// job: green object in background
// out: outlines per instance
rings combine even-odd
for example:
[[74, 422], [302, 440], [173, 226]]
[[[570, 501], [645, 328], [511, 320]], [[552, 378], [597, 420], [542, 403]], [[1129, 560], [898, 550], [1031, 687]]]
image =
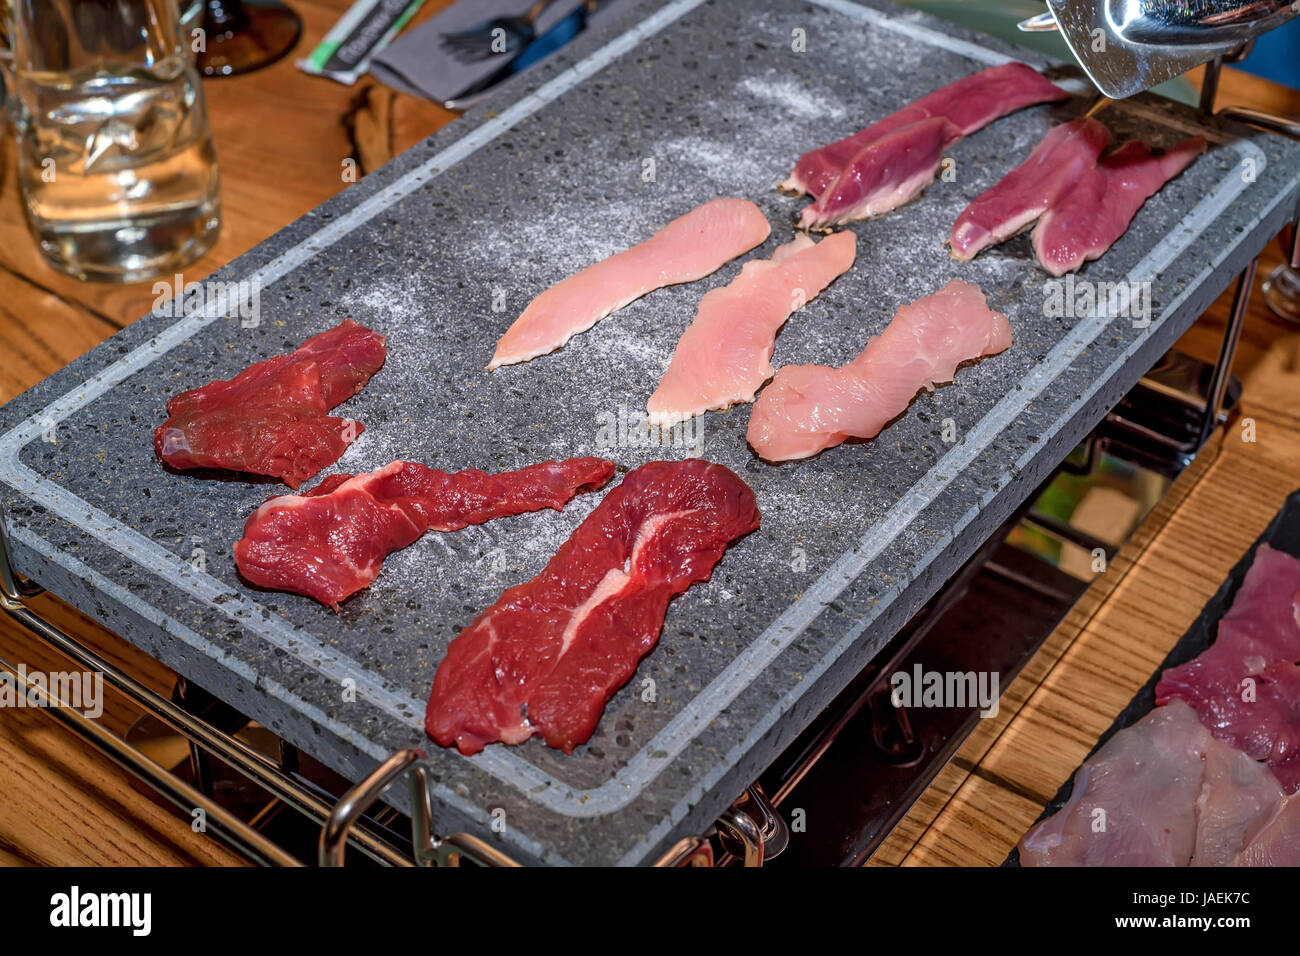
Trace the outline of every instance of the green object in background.
[[350, 86], [366, 73], [374, 56], [390, 43], [421, 7], [426, 0], [356, 0], [310, 54], [295, 64], [304, 72], [328, 77]]
[[[893, 0], [901, 6], [927, 13], [964, 27], [986, 33], [1008, 42], [1069, 62], [1076, 60], [1057, 31], [1028, 33], [1019, 31], [1016, 26], [1021, 20], [1044, 13], [1045, 5], [1037, 0]], [[1199, 100], [1198, 89], [1185, 78], [1181, 77], [1153, 88], [1152, 92], [1189, 105], [1196, 105]]]

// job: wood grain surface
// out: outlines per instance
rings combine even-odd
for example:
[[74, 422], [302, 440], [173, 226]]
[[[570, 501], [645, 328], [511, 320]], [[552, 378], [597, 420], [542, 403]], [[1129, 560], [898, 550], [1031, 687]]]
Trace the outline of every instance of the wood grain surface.
[[[1296, 483], [1300, 468], [1300, 331], [1272, 319], [1255, 299], [1235, 368], [1246, 381], [1245, 413], [1258, 421], [1259, 440], [1251, 445], [1227, 438], [1217, 459], [1171, 515], [1159, 514], [1143, 529], [1145, 549], [1134, 559], [1127, 550], [1111, 567], [1118, 583], [1097, 607], [1076, 609], [1005, 695], [998, 719], [984, 723], [876, 856], [875, 864], [997, 863], [1185, 628]], [[223, 180], [223, 229], [214, 249], [184, 272], [187, 282], [201, 278], [344, 188], [343, 163], [350, 157], [366, 172], [455, 118], [441, 108], [367, 81], [350, 88], [298, 72], [291, 60], [312, 48], [349, 4], [344, 0], [290, 0], [306, 24], [304, 38], [291, 58], [248, 76], [204, 82]], [[35, 710], [0, 710], [0, 864], [230, 865], [241, 861], [133, 787], [130, 777]], [[14, 179], [12, 142], [5, 135], [0, 155], [0, 401], [9, 400], [149, 310], [154, 297], [147, 283], [121, 286], [77, 282], [47, 267], [27, 234]], [[98, 625], [46, 596], [36, 601], [42, 613], [161, 692], [169, 692], [175, 676]], [[1219, 100], [1300, 115], [1300, 95], [1229, 70]], [[7, 618], [0, 618], [0, 656], [42, 670], [65, 670], [68, 665]], [[1185, 336], [1181, 349], [1213, 359], [1228, 309], [1224, 298]], [[138, 715], [111, 695], [102, 721], [122, 733]], [[449, 2], [430, 0], [418, 16], [424, 20]]]

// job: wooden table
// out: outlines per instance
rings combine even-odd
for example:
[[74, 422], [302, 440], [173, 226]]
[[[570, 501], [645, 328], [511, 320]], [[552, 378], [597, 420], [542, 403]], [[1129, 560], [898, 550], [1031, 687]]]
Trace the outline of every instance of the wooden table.
[[[1257, 420], [1260, 438], [1253, 446], [1231, 441], [1174, 516], [1139, 536], [1150, 541], [1136, 560], [1124, 554], [1111, 567], [1123, 582], [1100, 607], [1076, 610], [1008, 690], [998, 718], [982, 725], [879, 853], [876, 863], [997, 863], [1177, 638], [1279, 505], [1300, 470], [1300, 331], [1272, 319], [1255, 300], [1234, 368], [1246, 381], [1245, 413]], [[343, 161], [354, 157], [365, 172], [453, 119], [453, 113], [367, 81], [351, 89], [299, 72], [288, 59], [252, 75], [204, 83], [223, 179], [223, 230], [212, 251], [184, 272], [186, 282], [199, 279], [343, 189]], [[0, 862], [23, 864], [232, 864], [240, 860], [135, 789], [128, 776], [38, 712], [0, 711]], [[148, 311], [155, 297], [148, 284], [117, 286], [77, 282], [48, 268], [25, 231], [14, 179], [12, 143], [5, 140], [0, 161], [0, 401], [7, 401]], [[36, 602], [41, 612], [161, 693], [169, 693], [176, 676], [80, 614], [45, 596]], [[1219, 99], [1300, 116], [1300, 94], [1229, 70]], [[4, 617], [0, 622], [0, 656], [46, 672], [68, 666]], [[291, 0], [305, 21], [305, 34], [295, 56], [313, 47], [348, 5], [346, 0]], [[1226, 314], [1226, 297], [1185, 337], [1180, 348], [1213, 361]], [[124, 732], [137, 714], [111, 700], [102, 721], [115, 732]], [[419, 17], [429, 17], [449, 0], [430, 0]], [[1274, 248], [1260, 275], [1279, 258]]]
[[[1159, 505], [1109, 567], [1107, 580], [1084, 596], [1002, 697], [998, 716], [984, 721], [871, 860], [872, 865], [998, 865], [1124, 707], [1147, 680], [1290, 494], [1300, 487], [1300, 328], [1275, 318], [1264, 304], [1257, 285], [1283, 258], [1275, 242], [1260, 257], [1259, 275], [1232, 368], [1244, 385], [1240, 422], [1253, 421], [1257, 440], [1247, 443], [1241, 423], [1233, 426], [1197, 476], [1175, 486], [1177, 495]], [[1300, 116], [1300, 93], [1235, 71], [1225, 70], [1218, 103], [1247, 105], [1288, 116]], [[1179, 341], [1176, 348], [1211, 364], [1217, 358], [1231, 304], [1231, 287]]]

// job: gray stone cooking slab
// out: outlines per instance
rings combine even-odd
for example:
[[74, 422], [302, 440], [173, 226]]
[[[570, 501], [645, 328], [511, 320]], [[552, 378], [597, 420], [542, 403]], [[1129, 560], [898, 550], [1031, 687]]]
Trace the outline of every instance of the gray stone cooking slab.
[[526, 862], [649, 863], [682, 835], [701, 832], [1138, 379], [1297, 209], [1300, 151], [1277, 138], [1203, 123], [1185, 107], [1146, 97], [1110, 106], [1103, 115], [1120, 139], [1138, 135], [1164, 148], [1201, 129], [1212, 149], [1142, 208], [1127, 235], [1081, 279], [1149, 281], [1154, 320], [1045, 314], [1045, 281], [1023, 236], [962, 266], [940, 244], [961, 207], [1027, 154], [1050, 124], [1079, 115], [1085, 99], [1018, 112], [952, 147], [956, 175], [884, 219], [852, 226], [860, 240], [857, 266], [789, 321], [778, 341], [774, 364], [848, 361], [900, 306], [958, 276], [978, 283], [1014, 325], [1014, 348], [959, 372], [955, 383], [923, 396], [880, 437], [777, 468], [760, 464], [745, 446], [746, 407], [704, 419], [703, 455], [737, 470], [756, 490], [764, 526], [729, 550], [710, 580], [673, 602], [658, 647], [612, 700], [593, 739], [570, 757], [533, 742], [465, 758], [427, 743], [421, 728], [424, 699], [448, 641], [505, 588], [533, 576], [599, 498], [588, 494], [565, 509], [427, 537], [389, 560], [378, 582], [333, 615], [305, 597], [255, 590], [239, 580], [229, 554], [248, 513], [283, 486], [168, 472], [154, 460], [150, 438], [170, 394], [238, 371], [350, 316], [389, 335], [389, 363], [345, 409], [367, 426], [337, 468], [358, 473], [404, 457], [446, 468], [508, 469], [549, 458], [602, 453], [626, 467], [691, 450], [627, 444], [618, 416], [643, 408], [702, 292], [734, 278], [739, 261], [700, 283], [651, 293], [547, 358], [486, 373], [494, 341], [531, 297], [576, 269], [648, 236], [663, 223], [713, 195], [750, 196], [775, 225], [761, 256], [788, 239], [799, 202], [772, 189], [804, 149], [843, 136], [928, 90], [1008, 57], [1000, 43], [885, 5], [681, 0], [602, 27], [467, 116], [240, 258], [212, 278], [259, 284], [261, 324], [247, 329], [234, 317], [149, 315], [0, 410], [0, 497], [18, 569], [344, 774], [357, 779], [397, 747], [427, 747], [439, 831], [472, 830]]

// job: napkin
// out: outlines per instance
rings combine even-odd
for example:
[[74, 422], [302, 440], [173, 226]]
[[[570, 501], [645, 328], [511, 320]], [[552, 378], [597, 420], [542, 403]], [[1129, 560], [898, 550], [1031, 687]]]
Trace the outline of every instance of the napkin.
[[[442, 34], [473, 28], [495, 17], [523, 15], [529, 6], [528, 0], [462, 0], [402, 36], [377, 55], [370, 65], [370, 73], [388, 86], [441, 103], [454, 98], [502, 70], [508, 61], [504, 55], [494, 55], [481, 60], [461, 60], [442, 45]], [[534, 22], [538, 37], [542, 39], [582, 5], [583, 0], [554, 0]], [[600, 23], [631, 6], [633, 0], [604, 0], [587, 18], [588, 26]], [[521, 63], [536, 60], [536, 52], [525, 49]], [[551, 37], [555, 43], [561, 37]]]

